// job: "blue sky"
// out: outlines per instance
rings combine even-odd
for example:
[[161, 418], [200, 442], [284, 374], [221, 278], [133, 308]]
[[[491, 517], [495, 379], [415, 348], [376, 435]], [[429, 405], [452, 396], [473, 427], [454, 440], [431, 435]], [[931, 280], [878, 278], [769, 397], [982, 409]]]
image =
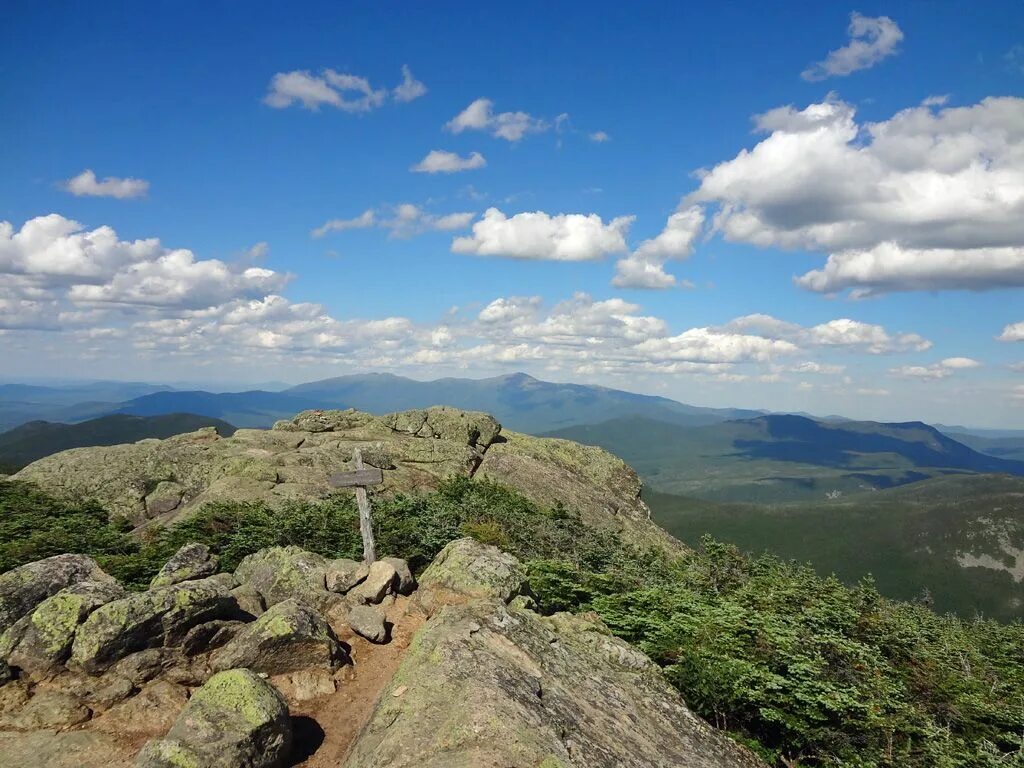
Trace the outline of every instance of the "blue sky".
[[[1024, 427], [1024, 225], [1024, 9], [1020, 2], [820, 4], [725, 4], [563, 5], [329, 3], [241, 10], [237, 3], [14, 3], [0, 50], [0, 222], [0, 377], [66, 376], [162, 380], [299, 381], [365, 370], [389, 370], [419, 378], [526, 371], [542, 378], [600, 383], [711, 405], [738, 405], [877, 418]], [[471, 166], [452, 172], [414, 172], [432, 151], [440, 164]]]

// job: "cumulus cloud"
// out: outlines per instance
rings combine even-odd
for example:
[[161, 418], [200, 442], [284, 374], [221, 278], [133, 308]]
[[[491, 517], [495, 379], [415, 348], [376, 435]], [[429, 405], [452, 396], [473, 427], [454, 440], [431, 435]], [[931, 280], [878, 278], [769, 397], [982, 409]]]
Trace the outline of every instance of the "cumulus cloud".
[[372, 209], [363, 212], [360, 216], [349, 219], [333, 219], [310, 231], [312, 237], [319, 238], [329, 233], [374, 227], [389, 230], [393, 237], [407, 237], [430, 231], [454, 231], [466, 228], [475, 216], [475, 212], [459, 212], [441, 215], [429, 213], [415, 204], [405, 203], [376, 211]]
[[898, 44], [903, 40], [904, 36], [897, 23], [888, 17], [867, 17], [855, 12], [851, 14], [848, 32], [850, 40], [847, 45], [829, 52], [825, 59], [808, 67], [800, 76], [806, 81], [818, 81], [837, 76], [846, 76], [854, 72], [872, 67], [884, 59], [896, 53]]
[[770, 134], [755, 146], [703, 173], [699, 189], [687, 198], [689, 203], [718, 205], [713, 217], [714, 230], [730, 240], [762, 246], [830, 253], [827, 264], [796, 279], [800, 286], [826, 294], [851, 289], [856, 296], [911, 290], [986, 289], [1024, 284], [1024, 98], [988, 98], [970, 107], [914, 107], [878, 123], [857, 124], [853, 107], [834, 98], [799, 111], [786, 106], [755, 117], [757, 129]]
[[156, 239], [121, 241], [113, 229], [105, 226], [89, 230], [79, 223], [55, 214], [28, 220], [17, 232], [10, 222], [0, 222], [0, 275], [4, 275], [6, 309], [18, 305], [28, 318], [44, 311], [53, 321], [63, 309], [61, 302], [90, 305], [114, 304], [147, 307], [200, 308], [222, 303], [236, 298], [261, 296], [284, 287], [290, 277], [264, 268], [236, 266], [214, 259], [197, 259], [191, 250], [166, 248]]
[[525, 112], [511, 112], [495, 113], [493, 109], [494, 103], [489, 99], [481, 98], [474, 101], [445, 125], [446, 129], [453, 133], [458, 134], [468, 130], [478, 130], [488, 132], [493, 136], [512, 142], [519, 142], [526, 134], [546, 131], [552, 126], [546, 121], [532, 116]]
[[480, 152], [473, 152], [468, 156], [464, 158], [455, 153], [442, 150], [432, 150], [420, 162], [413, 166], [410, 170], [414, 172], [431, 173], [451, 173], [482, 168], [486, 166], [486, 160]]
[[398, 102], [404, 103], [409, 102], [421, 97], [427, 93], [427, 88], [424, 83], [415, 79], [410, 69], [407, 65], [403, 65], [402, 70], [403, 82], [393, 89], [392, 94], [394, 99]]
[[890, 373], [896, 377], [930, 380], [936, 380], [948, 378], [957, 371], [978, 368], [982, 365], [979, 361], [965, 357], [950, 357], [931, 365], [921, 366], [903, 366], [891, 369]]
[[564, 214], [552, 215], [541, 211], [520, 213], [509, 217], [496, 208], [489, 208], [480, 220], [473, 224], [472, 235], [456, 238], [452, 244], [452, 252], [484, 256], [500, 256], [509, 258], [566, 261], [581, 261], [601, 259], [607, 255], [627, 250], [625, 236], [634, 216], [617, 217], [606, 223], [596, 214]]
[[670, 259], [684, 259], [692, 255], [694, 242], [702, 229], [704, 221], [704, 210], [699, 206], [690, 206], [674, 213], [670, 216], [663, 231], [654, 238], [644, 241], [627, 257], [618, 261], [612, 284], [617, 287], [658, 289], [671, 287], [677, 284], [676, 277], [663, 271], [665, 262]]
[[997, 338], [997, 340], [1007, 342], [1019, 342], [1024, 341], [1024, 321], [1006, 325], [1002, 332]]
[[841, 348], [873, 354], [885, 354], [927, 351], [933, 343], [916, 333], [892, 333], [882, 326], [844, 318], [835, 319], [809, 327], [786, 321], [764, 314], [753, 314], [734, 319], [722, 328], [727, 331], [755, 333], [766, 338], [789, 340], [806, 348], [819, 348], [824, 347]]
[[99, 180], [92, 169], [87, 169], [79, 174], [61, 183], [62, 188], [76, 196], [109, 197], [120, 199], [128, 199], [146, 196], [150, 185], [148, 181], [142, 179], [110, 177]]
[[596, 143], [603, 143], [607, 142], [611, 140], [611, 136], [607, 132], [603, 131], [596, 131], [589, 134], [590, 140]]
[[323, 104], [346, 112], [355, 113], [368, 112], [381, 106], [391, 98], [397, 102], [410, 102], [426, 93], [426, 86], [415, 79], [407, 66], [402, 66], [403, 82], [391, 90], [372, 87], [368, 79], [328, 68], [317, 74], [304, 70], [276, 73], [272, 78], [263, 102], [272, 108], [281, 109], [297, 104], [308, 110], [318, 111]]

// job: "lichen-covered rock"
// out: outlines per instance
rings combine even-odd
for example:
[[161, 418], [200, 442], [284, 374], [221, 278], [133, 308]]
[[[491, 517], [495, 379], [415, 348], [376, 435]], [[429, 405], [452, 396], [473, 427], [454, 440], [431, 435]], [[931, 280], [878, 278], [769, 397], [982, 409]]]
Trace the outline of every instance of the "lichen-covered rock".
[[0, 636], [0, 655], [10, 667], [35, 678], [42, 678], [57, 672], [70, 655], [75, 634], [80, 624], [98, 607], [125, 596], [125, 590], [113, 580], [92, 581], [88, 579], [66, 587], [37, 605], [33, 611], [19, 620]]
[[469, 412], [443, 406], [436, 406], [431, 408], [394, 413], [384, 417], [384, 423], [396, 432], [403, 432], [421, 437], [429, 437], [457, 442], [484, 449], [489, 447], [501, 430], [500, 424], [490, 415], [479, 412]]
[[365, 579], [355, 587], [348, 592], [348, 597], [351, 602], [377, 604], [381, 602], [385, 596], [394, 592], [398, 577], [397, 573], [393, 565], [384, 560], [379, 560], [370, 565]]
[[483, 544], [471, 538], [464, 538], [448, 543], [421, 576], [416, 599], [429, 616], [443, 605], [462, 602], [475, 598], [495, 598], [507, 602], [519, 594], [526, 579], [526, 570], [517, 559], [493, 546]]
[[167, 586], [189, 580], [201, 579], [215, 574], [217, 567], [217, 558], [211, 554], [207, 545], [199, 543], [189, 543], [180, 548], [176, 554], [172, 556], [153, 579], [150, 586], [154, 587]]
[[280, 674], [310, 667], [334, 668], [347, 660], [347, 655], [327, 622], [306, 603], [290, 599], [273, 605], [258, 619], [239, 630], [231, 640], [211, 656], [210, 663], [213, 670], [224, 670], [239, 667], [245, 667], [269, 674]]
[[19, 619], [32, 611], [39, 603], [63, 589], [81, 581], [110, 581], [111, 577], [104, 573], [92, 558], [75, 554], [63, 554], [26, 564], [0, 575], [0, 632], [4, 632]]
[[388, 635], [383, 612], [379, 608], [368, 605], [356, 605], [351, 608], [348, 617], [348, 624], [352, 631], [373, 643], [385, 643]]
[[67, 693], [54, 690], [45, 690], [35, 694], [23, 707], [5, 716], [0, 722], [0, 727], [14, 728], [19, 730], [56, 729], [78, 724], [89, 719], [91, 712], [81, 701]]
[[397, 576], [397, 580], [395, 588], [398, 594], [405, 595], [411, 594], [416, 588], [417, 583], [406, 560], [400, 558], [386, 557], [381, 561], [388, 563], [395, 569]]
[[229, 591], [242, 612], [254, 618], [260, 616], [266, 609], [266, 605], [261, 594], [253, 585], [247, 583], [243, 583]]
[[192, 627], [215, 620], [239, 618], [239, 609], [224, 579], [213, 577], [207, 579], [185, 582], [130, 595], [106, 604], [93, 611], [76, 633], [68, 666], [93, 674], [102, 672], [115, 662], [133, 653], [144, 649], [178, 645]]
[[244, 558], [234, 572], [236, 578], [239, 582], [250, 585], [259, 592], [268, 608], [280, 602], [293, 598], [316, 604], [326, 591], [325, 574], [328, 562], [321, 556], [294, 546], [265, 548]]
[[212, 428], [161, 440], [151, 440], [129, 445], [73, 449], [44, 458], [19, 471], [16, 478], [35, 482], [57, 497], [95, 498], [113, 513], [123, 515], [138, 525], [178, 520], [212, 501], [254, 501], [277, 507], [293, 499], [318, 500], [336, 492], [327, 482], [333, 473], [352, 468], [353, 449], [360, 448], [365, 464], [384, 469], [384, 483], [374, 491], [429, 492], [448, 476], [481, 476], [509, 485], [542, 506], [560, 503], [581, 514], [588, 524], [616, 532], [632, 542], [678, 551], [682, 546], [651, 521], [649, 510], [640, 498], [640, 480], [627, 465], [602, 449], [559, 440], [502, 432], [499, 424], [486, 414], [441, 407], [378, 416], [351, 410], [308, 410], [290, 420], [278, 422], [272, 430], [240, 429], [230, 438], [220, 438]]
[[344, 594], [366, 579], [370, 569], [365, 564], [345, 557], [328, 562], [325, 574], [327, 590], [337, 593]]
[[635, 471], [619, 458], [600, 448], [562, 439], [542, 438], [503, 430], [503, 441], [497, 442], [488, 449], [476, 475], [514, 488], [537, 504], [550, 507], [557, 502], [580, 515], [586, 524], [596, 528], [615, 531], [626, 540], [644, 546], [653, 546], [673, 552], [680, 552], [684, 547], [650, 519], [650, 510], [641, 498], [642, 483]]
[[691, 713], [676, 692], [647, 657], [609, 634], [600, 626], [569, 616], [550, 621], [528, 610], [512, 608], [499, 599], [485, 598], [443, 609], [422, 627], [346, 761], [346, 768], [500, 768], [507, 766], [582, 768], [765, 768], [763, 763]]
[[246, 624], [240, 621], [217, 620], [192, 627], [184, 637], [181, 643], [181, 650], [187, 656], [206, 653], [222, 646], [232, 639]]
[[291, 725], [287, 706], [279, 692], [249, 669], [233, 669], [216, 675], [195, 692], [164, 739], [147, 743], [136, 759], [136, 768], [280, 768], [286, 764], [292, 741]]

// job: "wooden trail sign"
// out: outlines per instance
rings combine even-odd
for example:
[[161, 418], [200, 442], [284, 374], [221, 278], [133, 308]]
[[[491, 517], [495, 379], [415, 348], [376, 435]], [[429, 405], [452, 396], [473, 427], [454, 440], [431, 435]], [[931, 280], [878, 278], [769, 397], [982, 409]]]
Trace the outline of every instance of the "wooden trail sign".
[[355, 448], [353, 454], [353, 462], [354, 470], [345, 472], [339, 472], [332, 475], [329, 480], [330, 486], [336, 488], [354, 487], [360, 520], [360, 529], [363, 541], [364, 561], [368, 566], [376, 561], [375, 545], [370, 506], [366, 490], [368, 486], [383, 484], [383, 473], [381, 469], [372, 467], [366, 468], [363, 463], [360, 448]]

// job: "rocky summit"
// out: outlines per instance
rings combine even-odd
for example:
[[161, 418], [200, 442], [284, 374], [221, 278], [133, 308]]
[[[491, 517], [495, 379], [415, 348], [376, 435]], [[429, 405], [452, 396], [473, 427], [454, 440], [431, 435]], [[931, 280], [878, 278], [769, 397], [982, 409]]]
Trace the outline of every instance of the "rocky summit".
[[640, 498], [641, 482], [630, 466], [604, 450], [566, 440], [534, 437], [506, 431], [488, 414], [441, 407], [378, 416], [353, 410], [308, 410], [291, 419], [277, 422], [271, 430], [240, 429], [231, 437], [220, 437], [212, 427], [162, 440], [149, 439], [126, 445], [70, 449], [36, 461], [14, 476], [32, 482], [58, 496], [96, 499], [113, 513], [125, 516], [136, 526], [179, 519], [210, 501], [260, 501], [278, 505], [290, 499], [319, 499], [331, 492], [330, 475], [352, 468], [353, 450], [359, 448], [365, 465], [383, 470], [384, 483], [377, 492], [430, 490], [450, 474], [486, 478], [513, 487], [529, 499], [545, 506], [561, 504], [580, 513], [587, 525], [619, 531], [639, 543], [678, 548], [678, 543], [650, 521], [650, 511]]
[[4, 673], [0, 693], [0, 767], [39, 766], [89, 768], [233, 768], [433, 766], [459, 768], [639, 768], [686, 765], [696, 768], [758, 768], [758, 759], [692, 714], [650, 659], [614, 636], [594, 617], [535, 613], [525, 585], [526, 569], [515, 557], [470, 538], [449, 543], [416, 581], [403, 560], [388, 557], [366, 568], [350, 560], [329, 561], [293, 546], [253, 553], [232, 573], [210, 573], [217, 565], [203, 546], [185, 545], [147, 591], [127, 595], [88, 558], [59, 556], [22, 566], [0, 577], [0, 604], [4, 605], [9, 625], [0, 637]]

